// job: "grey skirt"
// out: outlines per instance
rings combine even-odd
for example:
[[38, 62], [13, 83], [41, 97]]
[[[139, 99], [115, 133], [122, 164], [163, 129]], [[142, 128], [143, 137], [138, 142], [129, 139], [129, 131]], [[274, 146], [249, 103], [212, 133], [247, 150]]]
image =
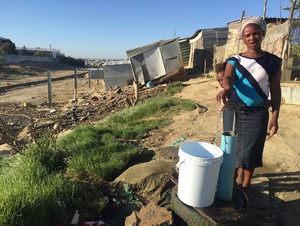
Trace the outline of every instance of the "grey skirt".
[[[236, 154], [236, 168], [241, 168], [249, 170], [259, 167], [263, 166], [262, 156], [267, 132], [267, 128], [269, 119], [269, 114], [268, 109], [261, 107], [257, 107], [255, 108], [247, 108], [243, 109], [235, 110], [236, 114], [236, 123], [235, 127], [238, 138]], [[234, 109], [225, 109], [223, 112], [223, 132], [232, 131], [233, 125], [233, 121]]]

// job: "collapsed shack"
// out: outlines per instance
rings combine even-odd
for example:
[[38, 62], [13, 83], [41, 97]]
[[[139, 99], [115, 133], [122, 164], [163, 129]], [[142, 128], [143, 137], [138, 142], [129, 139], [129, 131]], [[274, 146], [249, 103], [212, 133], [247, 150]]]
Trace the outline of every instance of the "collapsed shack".
[[137, 48], [126, 51], [127, 55], [129, 58], [132, 69], [133, 76], [136, 83], [139, 83], [143, 85], [150, 81], [156, 80], [179, 69], [183, 68], [183, 65], [178, 38], [161, 41], [151, 44]]

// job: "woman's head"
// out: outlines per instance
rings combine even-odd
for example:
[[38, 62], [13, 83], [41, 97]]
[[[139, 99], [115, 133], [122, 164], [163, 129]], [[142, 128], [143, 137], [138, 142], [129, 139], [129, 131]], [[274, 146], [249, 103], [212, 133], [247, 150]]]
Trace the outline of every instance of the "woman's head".
[[266, 33], [266, 24], [264, 20], [259, 17], [251, 17], [242, 21], [240, 28], [240, 31], [241, 37], [244, 42], [247, 46], [248, 50], [250, 49], [255, 50], [261, 50], [261, 43]]
[[260, 17], [253, 17], [255, 16], [251, 17], [245, 19], [241, 22], [239, 30], [240, 34], [240, 38], [241, 37], [243, 36], [243, 32], [246, 27], [250, 24], [254, 24], [255, 25], [260, 29], [262, 37], [264, 37], [266, 34], [266, 27], [267, 29], [266, 22]]

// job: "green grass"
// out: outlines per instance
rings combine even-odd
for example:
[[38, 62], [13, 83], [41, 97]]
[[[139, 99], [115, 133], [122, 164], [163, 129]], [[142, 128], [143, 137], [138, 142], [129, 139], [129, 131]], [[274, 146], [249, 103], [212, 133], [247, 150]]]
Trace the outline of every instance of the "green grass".
[[29, 159], [23, 156], [22, 156], [15, 159], [10, 166], [1, 168], [0, 185], [1, 192], [0, 195], [0, 225], [54, 225], [59, 222], [63, 222], [65, 218], [63, 207], [58, 204], [58, 201], [63, 200], [72, 200], [72, 195], [74, 191], [75, 187], [70, 183], [60, 174], [49, 173], [42, 164], [34, 159]]
[[118, 174], [128, 163], [134, 159], [141, 153], [141, 149], [127, 142], [118, 142], [112, 134], [91, 126], [83, 126], [75, 129], [73, 133], [65, 137], [58, 142], [58, 149], [64, 149], [64, 152], [71, 154], [67, 161], [66, 175], [72, 178], [77, 178], [82, 179], [86, 178], [91, 179], [95, 179], [110, 180], [115, 178]]
[[172, 121], [170, 116], [178, 113], [183, 110], [194, 110], [196, 107], [192, 101], [175, 98], [171, 96], [178, 92], [182, 90], [182, 84], [178, 83], [174, 83], [168, 87], [168, 91], [164, 93], [146, 100], [133, 108], [127, 108], [122, 111], [107, 117], [98, 124], [97, 127], [98, 128], [109, 131], [117, 137], [124, 139], [140, 139], [146, 136], [149, 131], [160, 128], [170, 124]]
[[[94, 220], [101, 212], [109, 199], [99, 191], [104, 182], [109, 182], [115, 178], [138, 159], [142, 152], [141, 148], [133, 142], [148, 136], [149, 132], [172, 123], [171, 116], [183, 110], [193, 110], [197, 107], [193, 102], [171, 97], [182, 89], [182, 84], [175, 83], [168, 86], [168, 90], [164, 93], [141, 102], [135, 107], [127, 108], [104, 119], [94, 126], [86, 125], [75, 128], [71, 133], [64, 136], [55, 141], [42, 139], [36, 144], [29, 146], [22, 155], [17, 155], [12, 157], [0, 158], [0, 225], [20, 225], [24, 226], [31, 225], [53, 225], [64, 222], [74, 214], [75, 209], [79, 209], [85, 219]], [[59, 205], [58, 200], [68, 203], [67, 209]]]

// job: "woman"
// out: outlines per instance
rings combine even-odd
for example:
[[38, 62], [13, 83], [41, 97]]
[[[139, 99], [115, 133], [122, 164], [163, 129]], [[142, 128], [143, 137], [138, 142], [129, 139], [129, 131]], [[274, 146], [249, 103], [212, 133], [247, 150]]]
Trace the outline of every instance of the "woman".
[[[280, 86], [281, 72], [281, 58], [262, 50], [261, 43], [266, 33], [266, 24], [264, 20], [259, 17], [251, 17], [242, 21], [240, 28], [241, 37], [247, 48], [245, 52], [233, 56], [227, 60], [223, 81], [223, 89], [217, 95], [217, 102], [229, 102], [230, 108], [223, 113], [224, 131], [228, 131], [232, 130], [233, 113], [236, 113], [236, 133], [238, 133], [238, 142], [236, 160], [236, 171], [235, 180], [248, 195], [249, 193], [249, 187], [255, 168], [263, 166], [262, 159], [263, 150], [268, 128], [271, 137], [278, 132], [278, 121], [281, 98], [281, 90]], [[268, 108], [265, 104], [271, 97], [271, 117], [270, 122]]]

